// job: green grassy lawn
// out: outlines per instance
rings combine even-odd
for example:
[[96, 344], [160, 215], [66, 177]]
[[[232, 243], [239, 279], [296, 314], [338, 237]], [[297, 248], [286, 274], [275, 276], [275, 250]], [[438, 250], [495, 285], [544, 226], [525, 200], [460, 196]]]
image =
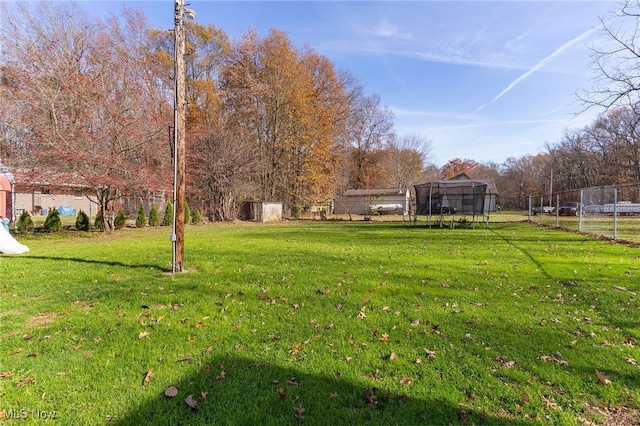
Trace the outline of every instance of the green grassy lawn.
[[[293, 222], [278, 225], [226, 224], [187, 227], [184, 255], [188, 273], [170, 275], [170, 229], [127, 229], [108, 235], [71, 232], [58, 235], [39, 234], [18, 239], [32, 249], [26, 256], [0, 256], [0, 416], [5, 420], [23, 416], [42, 424], [54, 415], [58, 424], [499, 424], [522, 425], [620, 421], [639, 422], [640, 332], [640, 249], [598, 241], [588, 237], [519, 223], [496, 223], [471, 229], [433, 229], [401, 223]], [[170, 386], [177, 387], [177, 397], [163, 395]], [[185, 400], [189, 395], [198, 407], [191, 409]]]

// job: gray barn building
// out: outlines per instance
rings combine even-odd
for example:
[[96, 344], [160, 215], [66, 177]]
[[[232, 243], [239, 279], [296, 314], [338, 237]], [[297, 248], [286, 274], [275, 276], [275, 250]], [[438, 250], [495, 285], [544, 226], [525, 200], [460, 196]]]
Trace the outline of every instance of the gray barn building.
[[335, 198], [334, 207], [334, 214], [356, 214], [360, 215], [381, 214], [408, 214], [410, 203], [410, 192], [406, 189], [388, 189], [358, 189], [346, 190], [343, 196]]

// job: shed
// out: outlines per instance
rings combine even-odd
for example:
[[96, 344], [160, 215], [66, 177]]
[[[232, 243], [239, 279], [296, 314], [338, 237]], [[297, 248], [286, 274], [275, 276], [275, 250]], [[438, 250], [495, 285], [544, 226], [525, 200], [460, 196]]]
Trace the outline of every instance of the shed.
[[245, 201], [241, 209], [240, 216], [241, 220], [245, 220], [259, 222], [263, 223], [268, 222], [277, 222], [282, 220], [282, 214], [283, 206], [281, 202], [248, 201]]
[[408, 189], [353, 189], [345, 191], [344, 195], [335, 199], [334, 214], [360, 214], [364, 215], [377, 214], [400, 214], [404, 215], [408, 213], [410, 200], [410, 193]]

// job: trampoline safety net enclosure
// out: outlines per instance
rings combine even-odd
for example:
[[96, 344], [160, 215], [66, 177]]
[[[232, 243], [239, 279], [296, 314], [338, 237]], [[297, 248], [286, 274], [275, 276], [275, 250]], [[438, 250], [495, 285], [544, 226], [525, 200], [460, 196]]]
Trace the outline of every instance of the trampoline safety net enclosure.
[[488, 196], [487, 191], [488, 184], [482, 181], [450, 181], [430, 182], [422, 184], [414, 185], [416, 196], [416, 216], [437, 216], [458, 214], [463, 215], [484, 216], [488, 211], [488, 204], [485, 209], [485, 202]]

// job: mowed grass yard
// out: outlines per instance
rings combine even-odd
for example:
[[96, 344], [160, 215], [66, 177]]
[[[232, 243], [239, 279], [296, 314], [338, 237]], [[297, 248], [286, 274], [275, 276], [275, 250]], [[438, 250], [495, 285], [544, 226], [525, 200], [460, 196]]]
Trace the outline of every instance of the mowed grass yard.
[[402, 223], [294, 222], [274, 225], [222, 224], [187, 227], [184, 251], [188, 273], [167, 275], [171, 260], [170, 229], [127, 229], [110, 234], [68, 232], [56, 235], [39, 234], [18, 239], [32, 249], [26, 256], [0, 256], [0, 422], [25, 417], [35, 423], [82, 424], [511, 424], [638, 424], [640, 401], [640, 249], [595, 240], [591, 237], [518, 223], [497, 223], [472, 229], [434, 229]]

